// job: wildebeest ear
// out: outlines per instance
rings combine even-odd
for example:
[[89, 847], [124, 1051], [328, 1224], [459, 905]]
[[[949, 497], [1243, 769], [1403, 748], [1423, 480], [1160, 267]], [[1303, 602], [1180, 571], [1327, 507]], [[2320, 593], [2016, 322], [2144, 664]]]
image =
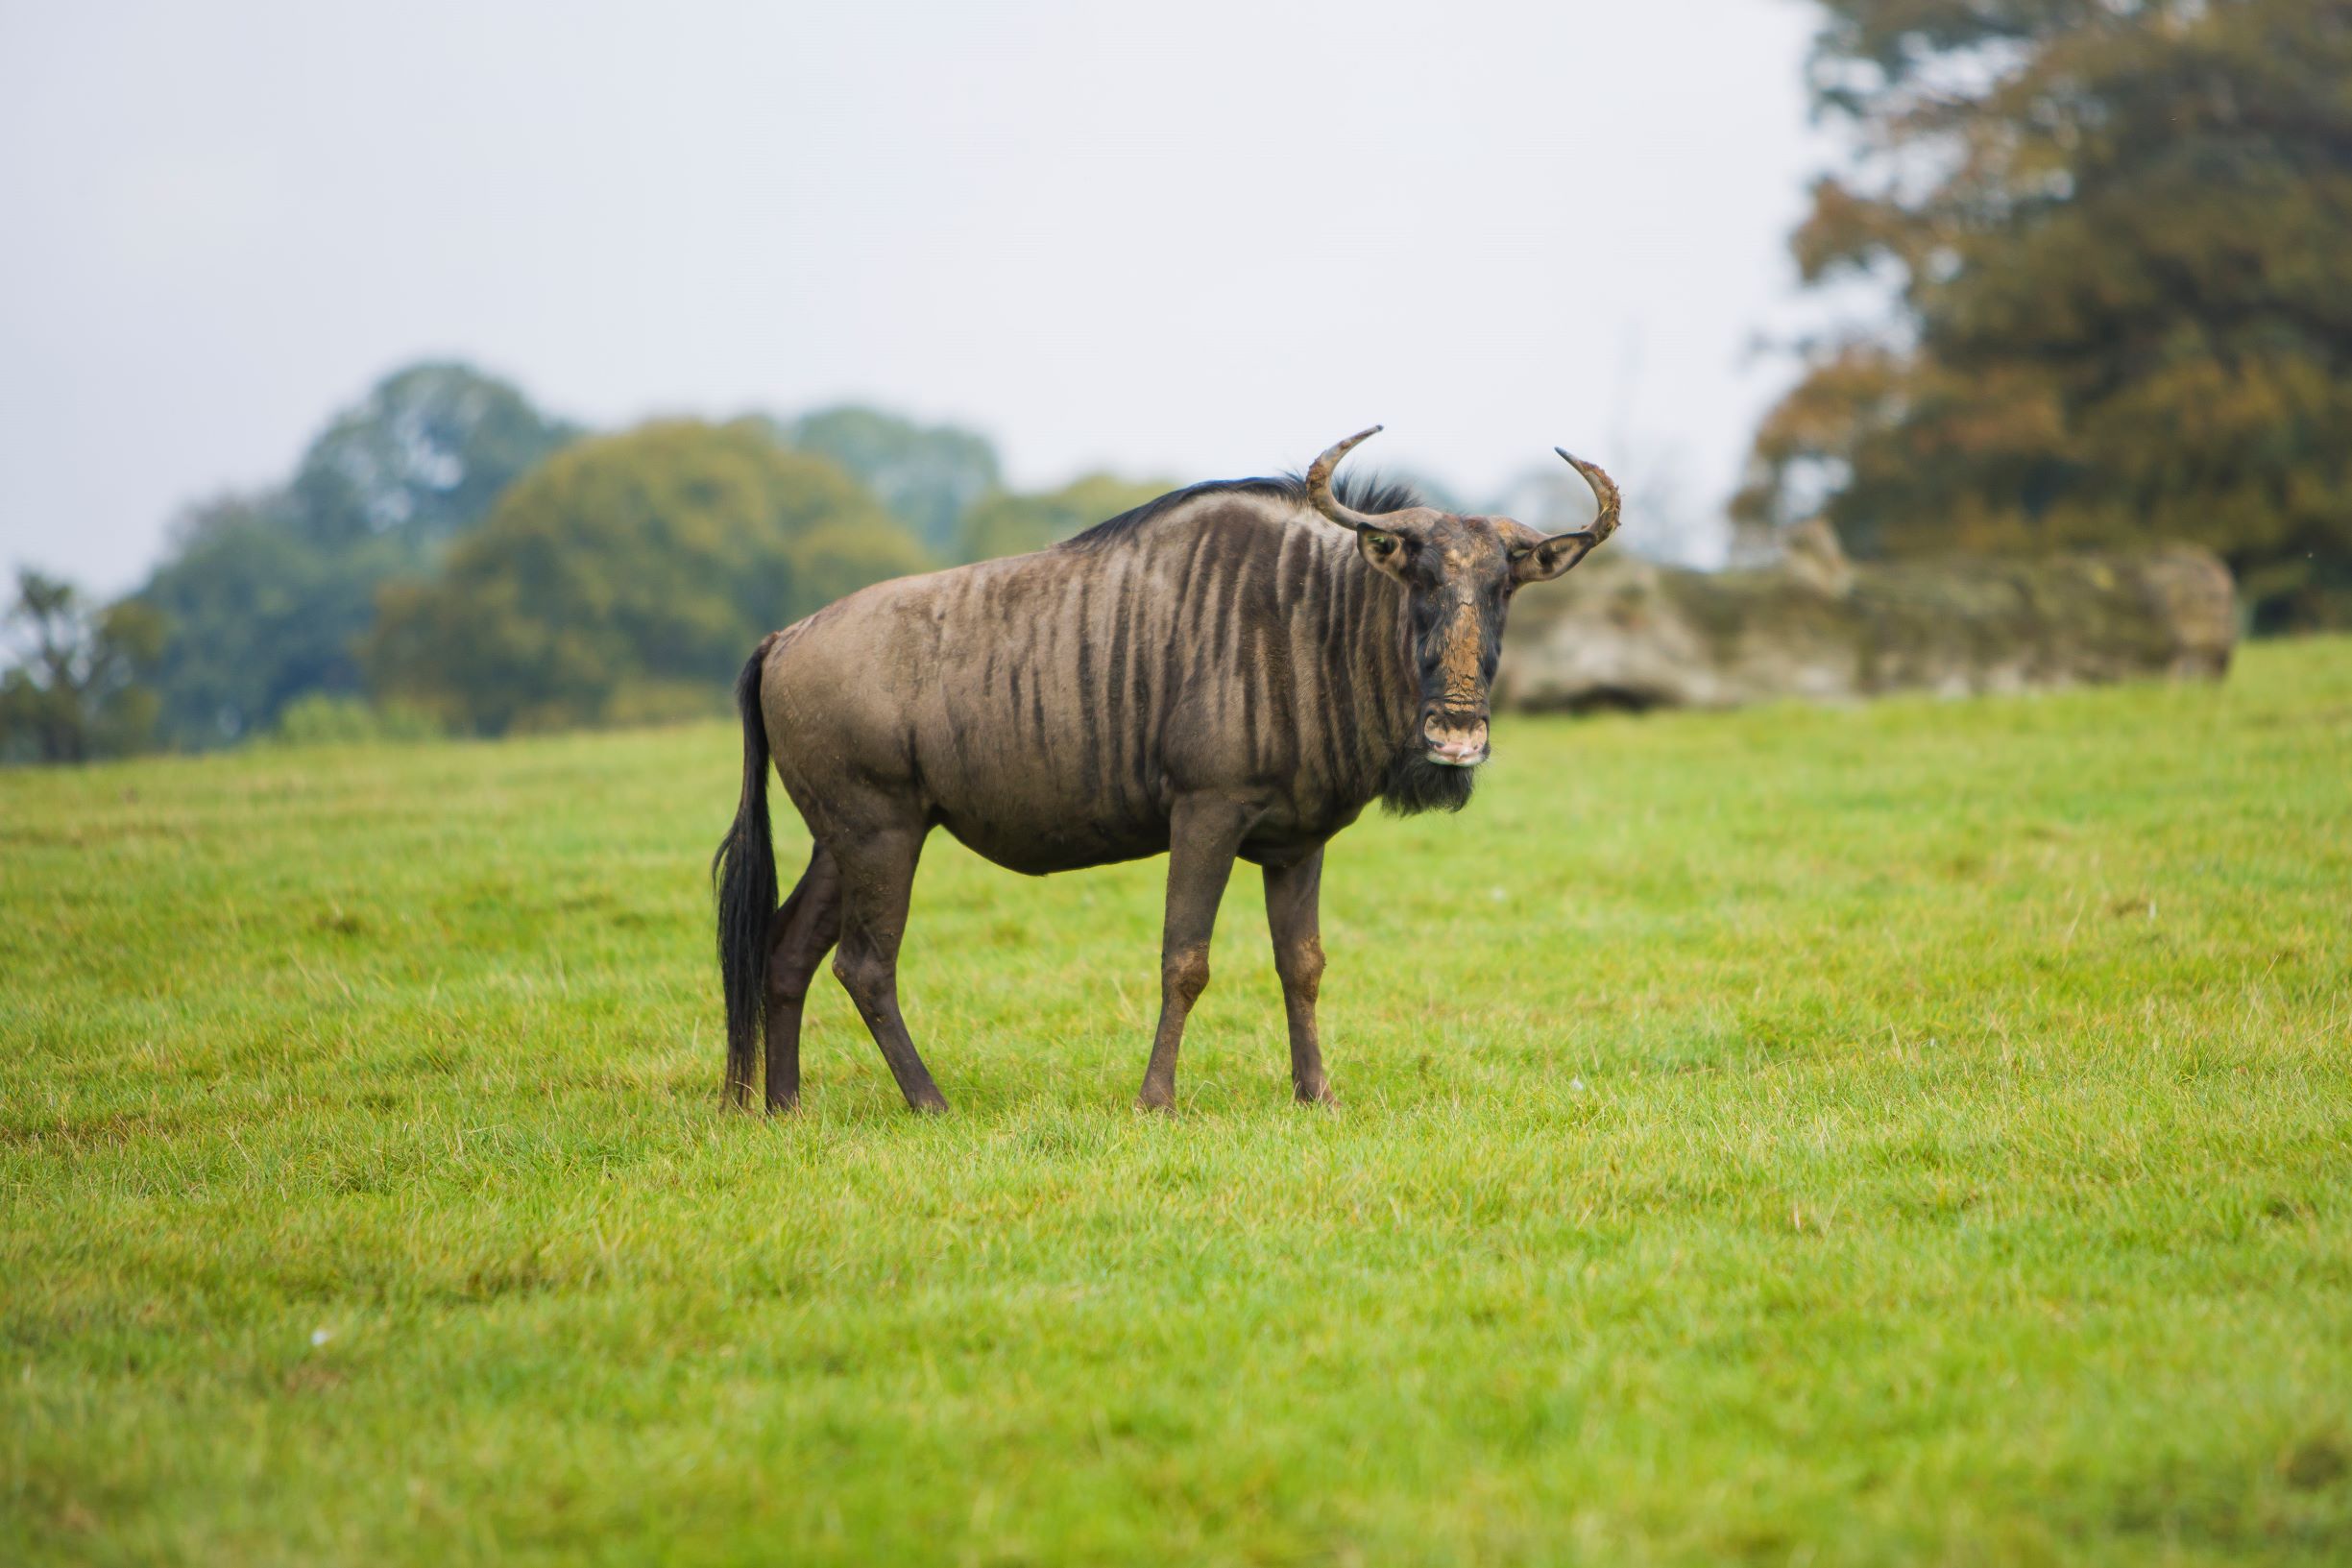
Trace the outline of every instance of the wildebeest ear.
[[1377, 569], [1403, 581], [1403, 567], [1409, 556], [1410, 546], [1400, 534], [1370, 527], [1357, 529], [1358, 549], [1362, 558]]
[[1562, 447], [1554, 451], [1583, 477], [1594, 495], [1596, 513], [1593, 523], [1587, 529], [1546, 537], [1535, 536], [1532, 530], [1515, 522], [1519, 542], [1510, 550], [1514, 579], [1520, 583], [1550, 580], [1578, 565], [1590, 550], [1608, 539], [1617, 528], [1622, 499], [1614, 481], [1599, 467], [1577, 458]]
[[1513, 577], [1518, 583], [1545, 581], [1558, 577], [1576, 566], [1605, 536], [1591, 530], [1553, 536], [1514, 548], [1511, 554]]

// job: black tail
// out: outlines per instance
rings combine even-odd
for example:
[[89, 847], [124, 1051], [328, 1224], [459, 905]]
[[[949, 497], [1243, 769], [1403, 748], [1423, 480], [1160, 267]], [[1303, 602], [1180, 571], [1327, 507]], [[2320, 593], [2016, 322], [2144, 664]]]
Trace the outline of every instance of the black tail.
[[725, 998], [727, 1043], [726, 1093], [738, 1104], [749, 1104], [756, 1060], [763, 1038], [770, 928], [778, 904], [778, 888], [766, 800], [770, 755], [761, 699], [761, 671], [769, 644], [764, 641], [742, 669], [735, 688], [743, 731], [744, 761], [739, 808], [731, 827], [713, 859], [712, 875], [716, 896], [717, 946]]

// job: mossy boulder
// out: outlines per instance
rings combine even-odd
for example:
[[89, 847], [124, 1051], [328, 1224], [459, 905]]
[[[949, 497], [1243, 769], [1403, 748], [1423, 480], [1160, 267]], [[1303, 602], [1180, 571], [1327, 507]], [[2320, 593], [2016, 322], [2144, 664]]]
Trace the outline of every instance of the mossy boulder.
[[1761, 569], [1707, 573], [1665, 567], [1624, 555], [1598, 557], [1559, 585], [1520, 595], [1510, 626], [1497, 703], [1526, 709], [1729, 707], [1787, 697], [1841, 702], [1901, 689], [1955, 695], [2147, 678], [2219, 678], [2228, 668], [2238, 624], [2230, 575], [2217, 556], [2196, 547], [2168, 546], [2135, 554], [2006, 559], [1975, 557], [1890, 565], [1850, 564], [1825, 526], [1801, 533], [1782, 562]]

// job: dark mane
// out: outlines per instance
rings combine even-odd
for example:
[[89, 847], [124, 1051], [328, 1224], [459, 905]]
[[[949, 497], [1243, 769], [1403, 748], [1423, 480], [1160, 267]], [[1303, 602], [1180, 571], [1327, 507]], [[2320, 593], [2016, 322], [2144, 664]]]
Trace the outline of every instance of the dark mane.
[[[1277, 476], [1204, 482], [1176, 490], [1084, 530], [1065, 543], [1064, 547], [1091, 550], [1105, 547], [1130, 536], [1165, 515], [1199, 497], [1222, 495], [1264, 495], [1306, 504], [1305, 479], [1295, 472]], [[1410, 484], [1377, 475], [1363, 476], [1352, 472], [1339, 477], [1333, 488], [1340, 501], [1355, 510], [1374, 514], [1403, 510], [1427, 504]]]

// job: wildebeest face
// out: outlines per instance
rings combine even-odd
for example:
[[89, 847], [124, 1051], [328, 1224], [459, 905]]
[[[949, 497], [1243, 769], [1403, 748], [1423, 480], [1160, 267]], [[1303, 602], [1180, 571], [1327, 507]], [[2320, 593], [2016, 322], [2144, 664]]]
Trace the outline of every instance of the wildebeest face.
[[1504, 620], [1516, 582], [1512, 551], [1526, 547], [1508, 520], [1433, 513], [1392, 514], [1387, 526], [1359, 533], [1359, 551], [1368, 564], [1399, 582], [1406, 591], [1410, 646], [1420, 685], [1419, 736], [1427, 760], [1449, 766], [1475, 766], [1489, 756], [1490, 691], [1498, 663]]
[[1337, 501], [1328, 485], [1339, 457], [1378, 429], [1377, 425], [1328, 449], [1308, 471], [1308, 496], [1324, 517], [1355, 530], [1362, 559], [1402, 585], [1407, 594], [1410, 644], [1421, 689], [1418, 735], [1426, 761], [1451, 767], [1473, 767], [1489, 759], [1490, 690], [1497, 668], [1505, 616], [1517, 588], [1562, 575], [1614, 530], [1619, 506], [1615, 487], [1600, 470], [1560, 452], [1592, 485], [1600, 510], [1591, 527], [1550, 537], [1508, 518], [1453, 515], [1426, 507], [1377, 515], [1358, 513]]

